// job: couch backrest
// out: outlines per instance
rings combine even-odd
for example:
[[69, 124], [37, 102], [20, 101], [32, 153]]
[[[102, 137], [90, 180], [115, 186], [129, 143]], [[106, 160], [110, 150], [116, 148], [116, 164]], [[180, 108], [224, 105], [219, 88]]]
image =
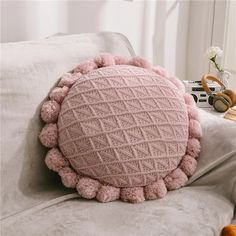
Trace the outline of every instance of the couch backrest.
[[120, 55], [129, 58], [135, 54], [129, 42], [123, 35], [115, 33], [101, 33], [97, 34], [91, 34], [73, 35], [54, 37], [41, 41], [36, 41], [1, 44], [2, 59], [1, 64], [1, 180], [2, 218], [7, 217], [42, 202], [61, 195], [66, 191], [60, 184], [56, 175], [47, 169], [44, 163], [44, 159], [46, 151], [38, 141], [38, 135], [43, 125], [39, 117], [40, 105], [47, 96], [49, 91], [53, 86], [62, 74], [73, 69], [79, 63], [102, 52], [109, 52], [115, 55]]

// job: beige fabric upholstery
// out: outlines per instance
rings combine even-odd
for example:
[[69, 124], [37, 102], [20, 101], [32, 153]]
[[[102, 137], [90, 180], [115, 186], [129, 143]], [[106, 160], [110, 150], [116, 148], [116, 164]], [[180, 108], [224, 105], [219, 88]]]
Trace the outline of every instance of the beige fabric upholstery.
[[55, 182], [59, 179], [55, 174], [48, 170], [44, 164], [44, 157], [46, 151], [38, 141], [38, 134], [42, 128], [42, 124], [39, 118], [39, 110], [41, 102], [46, 98], [48, 92], [53, 86], [62, 74], [73, 69], [78, 64], [87, 58], [93, 57], [101, 52], [108, 52], [130, 58], [134, 53], [132, 48], [128, 40], [123, 35], [114, 33], [102, 33], [96, 34], [72, 35], [68, 36], [54, 37], [41, 41], [10, 43], [2, 44], [1, 81], [1, 154], [2, 204], [2, 213], [3, 217], [14, 214], [30, 207], [43, 201], [60, 195], [66, 190], [58, 188], [59, 184]]
[[124, 56], [130, 57], [133, 51], [126, 38], [118, 34], [105, 33], [101, 34], [92, 34], [64, 36], [36, 42], [11, 43], [2, 45], [1, 80], [1, 180], [2, 234], [8, 236], [37, 235], [35, 236], [57, 235], [64, 236], [91, 235], [102, 236], [106, 235], [143, 236], [149, 235], [218, 236], [222, 227], [230, 223], [233, 217], [236, 200], [236, 125], [232, 122], [213, 116], [201, 110], [201, 122], [203, 130], [202, 148], [196, 173], [192, 177], [189, 181], [189, 186], [176, 191], [169, 192], [165, 198], [134, 205], [117, 201], [112, 203], [102, 204], [92, 200], [88, 201], [77, 198], [77, 194], [68, 195], [69, 191], [61, 186], [57, 176], [46, 168], [44, 164], [45, 149], [41, 146], [38, 140], [38, 134], [42, 127], [39, 117], [39, 110], [40, 104], [60, 75], [65, 72], [70, 70], [77, 64], [86, 58], [93, 56], [99, 52], [106, 51]]

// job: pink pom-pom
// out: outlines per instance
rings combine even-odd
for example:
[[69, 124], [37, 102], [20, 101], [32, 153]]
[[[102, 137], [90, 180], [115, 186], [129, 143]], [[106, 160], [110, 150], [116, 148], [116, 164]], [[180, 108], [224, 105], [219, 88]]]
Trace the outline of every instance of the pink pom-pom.
[[112, 55], [108, 53], [103, 53], [101, 54], [94, 59], [94, 61], [97, 65], [99, 67], [103, 67], [115, 65], [115, 61], [113, 55]]
[[174, 190], [179, 188], [185, 185], [188, 180], [188, 179], [185, 173], [179, 168], [177, 168], [165, 177], [164, 181], [166, 186], [168, 190]]
[[151, 184], [144, 187], [145, 198], [148, 200], [152, 200], [160, 198], [162, 198], [166, 195], [167, 191], [167, 189], [163, 180], [161, 179], [160, 179], [155, 182]]
[[185, 88], [184, 84], [176, 77], [172, 76], [167, 78], [168, 80], [169, 81], [173, 84], [183, 93], [185, 92]]
[[57, 126], [56, 124], [50, 123], [51, 124], [46, 124], [42, 130], [39, 136], [39, 138], [41, 142], [45, 147], [52, 148], [56, 146], [57, 146], [58, 137], [58, 133]]
[[198, 139], [194, 138], [190, 138], [188, 141], [187, 146], [187, 152], [186, 150], [187, 154], [188, 154], [194, 158], [196, 158], [198, 155], [200, 151], [200, 143]]
[[187, 106], [187, 108], [189, 119], [191, 119], [195, 120], [200, 121], [199, 114], [197, 108], [189, 105], [185, 105]]
[[47, 154], [45, 160], [45, 162], [48, 168], [56, 172], [57, 172], [64, 167], [65, 167], [69, 166], [69, 162], [62, 154], [57, 148], [52, 148], [54, 149], [50, 149]]
[[141, 67], [147, 69], [151, 69], [151, 64], [147, 61], [144, 59], [140, 57], [136, 57], [132, 58], [129, 62], [129, 64], [134, 66]]
[[128, 64], [128, 59], [120, 56], [114, 56], [115, 64], [118, 65], [123, 65]]
[[186, 155], [185, 155], [181, 161], [179, 168], [189, 177], [190, 176], [192, 176], [195, 171], [197, 166], [197, 162], [192, 156]]
[[49, 123], [56, 121], [58, 117], [60, 110], [60, 106], [56, 101], [50, 100], [48, 101], [47, 101], [42, 105], [41, 112], [41, 117], [44, 122]]
[[202, 137], [202, 131], [201, 126], [199, 121], [195, 120], [192, 120], [192, 118], [189, 122], [189, 136], [193, 138], [198, 138]]
[[76, 186], [76, 188], [79, 194], [83, 197], [87, 199], [90, 199], [95, 198], [100, 187], [100, 185], [99, 181], [91, 179], [91, 178], [84, 177], [80, 179]]
[[79, 180], [79, 177], [76, 172], [69, 167], [66, 167], [62, 168], [59, 172], [59, 174], [61, 177], [62, 182], [65, 187], [70, 188], [75, 188]]
[[192, 106], [196, 106], [196, 104], [194, 100], [194, 99], [191, 94], [185, 93], [184, 95], [184, 99], [186, 104]]
[[63, 75], [60, 80], [58, 84], [59, 87], [61, 87], [65, 86], [70, 88], [82, 75], [81, 73], [76, 73], [70, 74], [72, 73], [67, 73]]
[[93, 70], [98, 68], [97, 64], [93, 61], [88, 61], [86, 62], [81, 64], [77, 67], [74, 70], [75, 73], [78, 73], [79, 72], [83, 74], [86, 74]]
[[65, 86], [64, 85], [61, 89], [61, 87], [57, 87], [53, 89], [49, 96], [51, 100], [55, 100], [56, 102], [61, 103], [67, 94], [69, 90], [69, 88]]
[[128, 188], [123, 188], [121, 189], [120, 198], [124, 201], [134, 203], [140, 203], [144, 201], [145, 201], [144, 192], [144, 191], [143, 187], [132, 187]]
[[97, 200], [104, 203], [107, 202], [114, 201], [118, 199], [119, 199], [120, 193], [120, 188], [118, 188], [111, 186], [101, 186], [101, 187], [98, 192], [96, 196]]
[[159, 66], [154, 66], [153, 68], [152, 66], [152, 71], [159, 75], [163, 77], [168, 77], [168, 75], [167, 71], [163, 68]]

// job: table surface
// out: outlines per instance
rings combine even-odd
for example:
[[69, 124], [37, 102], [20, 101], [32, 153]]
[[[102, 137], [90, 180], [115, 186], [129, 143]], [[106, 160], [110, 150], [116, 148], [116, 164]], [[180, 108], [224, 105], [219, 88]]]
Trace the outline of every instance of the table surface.
[[224, 118], [225, 114], [229, 111], [227, 111], [223, 113], [218, 112], [213, 109], [215, 108], [200, 108], [207, 112], [213, 115], [219, 117], [217, 118], [222, 118], [226, 120], [234, 123], [235, 125], [236, 123], [236, 121], [228, 118]]
[[215, 111], [213, 107], [209, 108], [200, 108], [203, 109], [205, 111], [210, 113], [218, 117], [219, 117], [223, 118], [226, 112], [221, 112], [223, 113]]

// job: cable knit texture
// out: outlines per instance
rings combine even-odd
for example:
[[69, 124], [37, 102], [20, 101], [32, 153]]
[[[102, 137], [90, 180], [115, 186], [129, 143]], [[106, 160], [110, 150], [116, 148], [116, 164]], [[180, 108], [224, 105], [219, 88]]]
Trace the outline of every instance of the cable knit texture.
[[81, 79], [73, 86], [62, 104], [60, 116], [58, 121], [59, 137], [59, 146], [64, 155], [69, 159], [71, 164], [76, 171], [83, 174], [110, 184], [117, 187], [125, 187], [144, 186], [153, 182], [160, 178], [164, 177], [178, 166], [181, 159], [185, 153], [188, 139], [188, 117], [184, 100], [179, 92], [172, 84], [151, 72], [141, 68], [125, 65], [123, 66], [115, 66], [102, 68], [94, 71]]
[[41, 115], [46, 124], [39, 136], [40, 140], [44, 146], [54, 149], [49, 151], [45, 160], [49, 168], [59, 173], [65, 186], [71, 188], [75, 188], [82, 197], [89, 199], [95, 198], [101, 202], [109, 202], [120, 198], [124, 201], [135, 203], [164, 197], [168, 190], [173, 190], [184, 186], [195, 170], [197, 163], [195, 159], [200, 151], [199, 139], [202, 134], [196, 107], [192, 97], [184, 92], [184, 88], [178, 78], [171, 76], [162, 68], [154, 67], [143, 59], [137, 57], [130, 60], [105, 53], [77, 66], [72, 73], [67, 73], [62, 76], [57, 86], [49, 95], [50, 99], [42, 105]]

